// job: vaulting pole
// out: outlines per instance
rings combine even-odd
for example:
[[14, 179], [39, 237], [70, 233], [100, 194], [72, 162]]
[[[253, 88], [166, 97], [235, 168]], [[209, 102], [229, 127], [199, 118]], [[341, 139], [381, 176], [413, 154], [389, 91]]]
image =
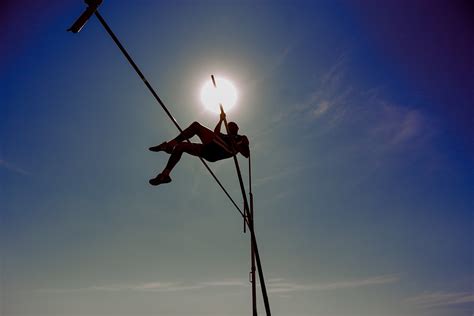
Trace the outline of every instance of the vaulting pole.
[[[103, 18], [97, 10], [94, 11], [95, 15], [109, 35], [138, 75], [142, 80], [148, 89], [156, 100], [179, 131], [181, 132], [183, 131], [177, 122], [163, 102], [148, 81], [137, 65], [131, 57]], [[217, 183], [239, 212], [244, 216], [244, 214], [240, 209], [214, 173], [203, 159], [199, 158], [203, 164]], [[190, 142], [189, 140], [186, 141]]]
[[[238, 161], [236, 154], [234, 154], [233, 158], [237, 173], [241, 190], [243, 200], [244, 204], [244, 212], [247, 225], [251, 234], [251, 243], [252, 253], [255, 254], [255, 258], [257, 262], [257, 266], [259, 274], [259, 278], [262, 290], [262, 295], [264, 300], [264, 304], [267, 316], [271, 316], [270, 306], [269, 303], [263, 271], [261, 262], [258, 250], [255, 234], [252, 214], [250, 210], [240, 169]], [[219, 104], [220, 106], [221, 113], [224, 114], [224, 122], [226, 129], [228, 135], [230, 135], [227, 122], [222, 104]], [[253, 315], [256, 316], [257, 315], [256, 302], [256, 298], [253, 302]], [[232, 150], [235, 152], [235, 146], [234, 141], [230, 136]], [[214, 86], [217, 87], [215, 79], [213, 75], [210, 75]]]

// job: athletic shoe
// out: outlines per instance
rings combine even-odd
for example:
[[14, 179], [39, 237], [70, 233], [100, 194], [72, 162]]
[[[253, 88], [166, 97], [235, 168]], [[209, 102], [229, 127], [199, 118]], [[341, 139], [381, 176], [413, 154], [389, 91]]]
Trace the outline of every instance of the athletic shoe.
[[149, 180], [149, 183], [154, 186], [156, 186], [160, 184], [167, 183], [171, 182], [172, 181], [169, 175], [164, 175], [161, 173], [154, 178]]
[[167, 153], [171, 154], [173, 148], [171, 148], [170, 143], [166, 142], [164, 142], [161, 144], [156, 146], [150, 147], [149, 148], [150, 151], [156, 152], [165, 151]]

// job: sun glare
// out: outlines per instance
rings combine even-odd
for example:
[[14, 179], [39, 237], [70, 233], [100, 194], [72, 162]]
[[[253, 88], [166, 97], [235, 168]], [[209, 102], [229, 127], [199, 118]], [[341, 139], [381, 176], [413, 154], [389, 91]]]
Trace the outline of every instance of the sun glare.
[[237, 99], [237, 91], [235, 87], [232, 82], [224, 78], [216, 76], [215, 78], [217, 87], [214, 87], [211, 79], [205, 82], [205, 83], [201, 89], [201, 101], [206, 108], [207, 109], [213, 112], [218, 113], [220, 112], [219, 104], [222, 104], [226, 112], [233, 108], [236, 103]]

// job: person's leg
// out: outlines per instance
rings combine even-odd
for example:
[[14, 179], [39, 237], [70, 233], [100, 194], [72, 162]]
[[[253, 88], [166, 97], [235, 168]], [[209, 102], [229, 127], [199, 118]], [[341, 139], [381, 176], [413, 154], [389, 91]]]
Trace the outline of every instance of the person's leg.
[[202, 144], [187, 143], [183, 142], [184, 143], [178, 143], [174, 148], [166, 166], [163, 171], [154, 178], [149, 181], [151, 185], [157, 185], [163, 183], [167, 183], [171, 181], [171, 179], [169, 175], [172, 169], [174, 168], [181, 158], [183, 153], [187, 153], [191, 155], [200, 157], [202, 153], [203, 148]]
[[203, 144], [209, 143], [213, 140], [214, 136], [214, 132], [209, 129], [203, 126], [199, 123], [197, 122], [193, 122], [193, 123], [175, 138], [170, 142], [174, 142], [179, 143], [191, 138], [196, 135], [198, 136]]
[[192, 143], [183, 143], [185, 142], [177, 144], [173, 151], [163, 172], [168, 175], [175, 166], [179, 161], [180, 160], [183, 153], [187, 153], [194, 156], [200, 156], [202, 151], [202, 146], [204, 145]]
[[172, 153], [175, 146], [179, 143], [183, 142], [187, 139], [189, 139], [196, 135], [198, 136], [203, 144], [207, 144], [213, 141], [214, 136], [214, 132], [198, 123], [199, 122], [194, 122], [184, 130], [176, 137], [169, 142], [165, 142], [159, 145], [155, 146], [149, 148], [149, 150], [155, 152], [164, 151], [170, 154]]

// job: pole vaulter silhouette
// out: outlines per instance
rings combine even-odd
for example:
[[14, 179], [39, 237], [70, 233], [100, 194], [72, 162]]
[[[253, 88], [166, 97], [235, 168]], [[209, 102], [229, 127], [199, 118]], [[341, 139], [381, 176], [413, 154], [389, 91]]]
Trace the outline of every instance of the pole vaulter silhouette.
[[[240, 214], [244, 220], [244, 232], [247, 226], [251, 234], [251, 255], [252, 267], [250, 272], [252, 285], [252, 312], [253, 316], [257, 315], [256, 301], [255, 270], [255, 262], [257, 266], [265, 309], [267, 316], [271, 316], [269, 301], [255, 234], [253, 220], [253, 195], [251, 189], [251, 163], [247, 137], [243, 136], [237, 134], [236, 124], [231, 122], [227, 123], [226, 116], [222, 104], [220, 104], [221, 115], [219, 125], [223, 122], [226, 128], [227, 138], [219, 149], [211, 152], [210, 154], [201, 148], [197, 154], [196, 154]], [[87, 8], [77, 19], [68, 30], [74, 33], [78, 33], [84, 26], [91, 16], [95, 15], [104, 28], [130, 64], [144, 83], [153, 96], [180, 132], [178, 137], [170, 142], [166, 142], [160, 145], [149, 148], [153, 151], [157, 151], [162, 150], [171, 154], [170, 161], [173, 156], [174, 151], [177, 150], [177, 156], [173, 158], [175, 162], [169, 163], [173, 168], [179, 158], [179, 153], [186, 152], [192, 154], [192, 150], [185, 150], [185, 146], [178, 150], [176, 148], [186, 140], [189, 145], [192, 145], [189, 140], [190, 135], [194, 133], [199, 133], [202, 129], [195, 124], [193, 128], [185, 130], [182, 129], [131, 57], [108, 25], [98, 11], [98, 7], [102, 4], [102, 0], [85, 0]], [[203, 159], [210, 161], [228, 158], [233, 157], [238, 177], [244, 204], [244, 211], [241, 210], [216, 176]], [[236, 153], [240, 153], [249, 159], [249, 171], [250, 205], [249, 205]], [[156, 179], [157, 184], [168, 182], [166, 176], [160, 176], [163, 172]], [[228, 149], [225, 154], [220, 150], [224, 147]], [[212, 81], [216, 88], [216, 82], [214, 76], [212, 76]], [[208, 143], [207, 140], [202, 140], [204, 146]], [[222, 138], [219, 134], [214, 133]]]

